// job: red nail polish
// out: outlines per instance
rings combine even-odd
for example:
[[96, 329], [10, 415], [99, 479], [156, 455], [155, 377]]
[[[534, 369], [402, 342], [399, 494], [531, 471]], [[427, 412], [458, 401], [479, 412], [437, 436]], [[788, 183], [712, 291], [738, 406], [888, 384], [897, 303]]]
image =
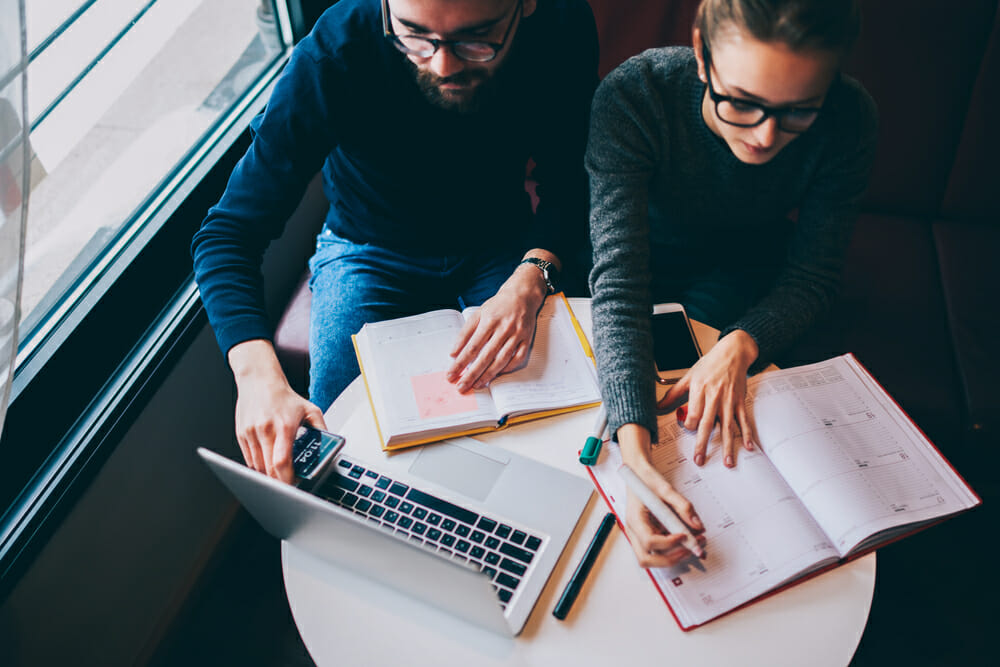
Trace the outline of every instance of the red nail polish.
[[688, 411], [686, 406], [683, 405], [676, 409], [676, 417], [678, 422], [682, 427], [686, 420]]

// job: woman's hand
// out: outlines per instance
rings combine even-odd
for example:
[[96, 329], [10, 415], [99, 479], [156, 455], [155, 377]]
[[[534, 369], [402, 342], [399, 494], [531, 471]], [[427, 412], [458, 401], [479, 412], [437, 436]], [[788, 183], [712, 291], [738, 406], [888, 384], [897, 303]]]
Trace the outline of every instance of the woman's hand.
[[451, 353], [454, 360], [447, 372], [446, 379], [456, 384], [459, 392], [482, 389], [500, 374], [518, 369], [527, 363], [536, 328], [536, 319], [547, 293], [544, 278], [538, 269], [529, 265], [520, 265], [497, 292], [469, 317], [459, 334]]
[[232, 347], [228, 356], [236, 381], [238, 394], [236, 408], [236, 435], [247, 466], [290, 484], [295, 480], [292, 460], [292, 445], [299, 426], [304, 422], [316, 428], [326, 429], [322, 412], [318, 407], [295, 392], [288, 383], [270, 343], [264, 340], [251, 340]]
[[[629, 491], [625, 526], [631, 544], [640, 565], [645, 568], [673, 566], [694, 554], [683, 544], [686, 538], [685, 534], [669, 534], [635, 495]], [[705, 529], [691, 503], [672, 486], [653, 466], [650, 460], [650, 432], [645, 428], [631, 422], [618, 429], [617, 436], [624, 461], [651, 491], [667, 503], [684, 523], [694, 531], [699, 533]], [[704, 536], [698, 535], [699, 543], [704, 543]]]
[[703, 465], [712, 429], [718, 420], [722, 430], [724, 463], [728, 467], [735, 467], [737, 443], [741, 438], [745, 449], [752, 450], [757, 439], [755, 430], [747, 412], [745, 401], [747, 374], [749, 368], [758, 356], [758, 347], [752, 337], [743, 330], [735, 330], [723, 338], [676, 383], [659, 402], [659, 408], [678, 403], [688, 394], [687, 414], [682, 424], [687, 430], [698, 431], [693, 459], [696, 465]]

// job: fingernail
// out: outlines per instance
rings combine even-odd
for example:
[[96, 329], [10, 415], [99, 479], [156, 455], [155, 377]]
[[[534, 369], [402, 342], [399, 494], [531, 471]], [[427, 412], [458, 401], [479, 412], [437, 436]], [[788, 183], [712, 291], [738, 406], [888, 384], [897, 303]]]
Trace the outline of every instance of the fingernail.
[[750, 440], [745, 440], [744, 445], [746, 450], [751, 451], [754, 449], [754, 443]]
[[694, 458], [694, 460], [695, 464], [699, 466], [703, 465], [704, 461], [704, 455], [702, 454], [696, 454]]
[[683, 426], [686, 419], [688, 410], [686, 406], [682, 406], [677, 409], [676, 413], [676, 417], [679, 424]]
[[699, 515], [694, 514], [691, 518], [695, 528], [699, 530], [703, 530], [704, 526], [700, 519]]
[[733, 467], [733, 458], [730, 454], [725, 457], [725, 465], [730, 468]]

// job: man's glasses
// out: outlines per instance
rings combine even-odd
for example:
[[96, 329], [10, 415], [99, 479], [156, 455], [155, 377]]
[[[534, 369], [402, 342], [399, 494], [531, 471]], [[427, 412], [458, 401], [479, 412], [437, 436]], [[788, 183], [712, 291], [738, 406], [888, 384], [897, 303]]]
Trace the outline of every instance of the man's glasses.
[[717, 93], [712, 84], [710, 51], [703, 41], [703, 54], [707, 76], [709, 97], [714, 103], [717, 117], [725, 123], [744, 128], [755, 127], [761, 124], [770, 116], [776, 118], [779, 129], [786, 132], [798, 134], [806, 131], [813, 123], [821, 112], [821, 107], [771, 107], [754, 102]]
[[441, 46], [448, 46], [456, 57], [464, 61], [482, 63], [494, 60], [506, 44], [524, 1], [518, 0], [514, 12], [500, 43], [470, 40], [449, 40], [428, 38], [410, 34], [398, 35], [394, 33], [389, 16], [388, 0], [382, 0], [382, 17], [384, 34], [400, 52], [420, 58], [428, 58], [434, 55]]

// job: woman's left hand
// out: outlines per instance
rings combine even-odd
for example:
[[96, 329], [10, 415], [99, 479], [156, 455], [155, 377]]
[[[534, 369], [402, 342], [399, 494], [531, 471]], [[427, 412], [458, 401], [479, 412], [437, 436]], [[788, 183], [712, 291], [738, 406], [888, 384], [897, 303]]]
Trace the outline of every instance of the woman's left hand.
[[724, 462], [727, 467], [735, 467], [737, 442], [741, 438], [745, 449], [752, 450], [757, 439], [755, 430], [747, 412], [745, 402], [747, 374], [749, 368], [758, 356], [758, 347], [752, 337], [744, 331], [737, 329], [724, 337], [679, 380], [658, 403], [658, 407], [665, 407], [679, 402], [684, 395], [688, 395], [687, 413], [682, 425], [687, 429], [698, 431], [693, 460], [699, 466], [704, 464], [708, 444], [712, 430], [718, 420], [722, 429]]

